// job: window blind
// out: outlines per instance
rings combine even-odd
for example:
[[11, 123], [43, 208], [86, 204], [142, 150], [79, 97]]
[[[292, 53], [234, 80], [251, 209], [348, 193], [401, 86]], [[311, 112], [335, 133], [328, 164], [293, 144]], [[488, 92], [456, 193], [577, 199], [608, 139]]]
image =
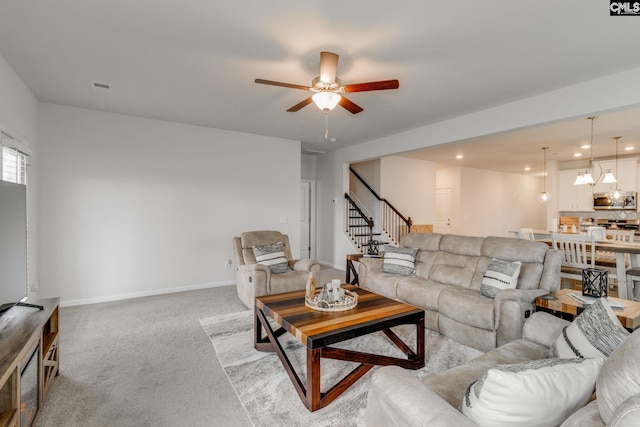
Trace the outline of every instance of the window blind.
[[28, 155], [17, 148], [18, 142], [2, 134], [2, 149], [0, 152], [0, 168], [1, 174], [0, 176], [2, 180], [27, 185], [27, 161]]

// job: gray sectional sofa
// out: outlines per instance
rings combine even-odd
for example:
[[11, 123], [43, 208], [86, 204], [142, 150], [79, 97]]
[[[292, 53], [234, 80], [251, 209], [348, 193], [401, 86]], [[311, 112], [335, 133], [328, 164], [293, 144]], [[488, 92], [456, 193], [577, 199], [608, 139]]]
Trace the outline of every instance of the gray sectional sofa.
[[[478, 425], [458, 410], [466, 396], [467, 387], [480, 378], [487, 369], [496, 366], [544, 359], [548, 358], [549, 348], [569, 322], [539, 311], [528, 320], [523, 330], [523, 338], [512, 341], [469, 362], [422, 380], [418, 379], [414, 372], [394, 366], [382, 367], [372, 375], [372, 387], [368, 395], [366, 411], [366, 422], [368, 427], [426, 427], [477, 427]], [[640, 331], [636, 331], [625, 339], [605, 361], [597, 374], [595, 399], [568, 412], [568, 418], [554, 424], [563, 427], [636, 427], [640, 425], [640, 363], [637, 356], [640, 351]], [[546, 390], [552, 398], [562, 399], [565, 392]], [[553, 413], [548, 409], [539, 412], [543, 416]], [[536, 422], [529, 422], [525, 425], [544, 425]], [[575, 384], [574, 380], [570, 379], [562, 383]]]
[[[477, 237], [432, 233], [411, 233], [401, 238], [400, 247], [417, 248], [414, 276], [382, 272], [383, 259], [363, 257], [358, 268], [359, 282], [361, 287], [390, 298], [398, 299], [426, 310], [425, 327], [438, 332], [457, 341], [485, 352], [521, 337], [525, 320], [533, 313], [535, 298], [559, 289], [560, 279], [561, 252], [550, 249], [544, 243], [520, 239], [500, 237]], [[481, 295], [480, 288], [483, 278], [492, 259], [522, 262], [516, 288], [502, 290], [492, 298]]]

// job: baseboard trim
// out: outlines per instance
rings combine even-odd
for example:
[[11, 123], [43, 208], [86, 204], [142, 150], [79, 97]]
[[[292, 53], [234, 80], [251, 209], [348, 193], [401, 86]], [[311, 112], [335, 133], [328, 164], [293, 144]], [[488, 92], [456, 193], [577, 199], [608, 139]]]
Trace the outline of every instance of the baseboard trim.
[[346, 271], [344, 265], [338, 265], [327, 262], [321, 261], [319, 261], [319, 265], [327, 267], [332, 268], [339, 270]]
[[60, 307], [66, 307], [116, 301], [142, 297], [160, 295], [195, 290], [226, 286], [235, 284], [235, 281], [223, 281], [225, 282], [210, 283], [163, 289], [158, 289], [149, 291], [137, 292], [116, 295], [72, 300], [61, 300]]

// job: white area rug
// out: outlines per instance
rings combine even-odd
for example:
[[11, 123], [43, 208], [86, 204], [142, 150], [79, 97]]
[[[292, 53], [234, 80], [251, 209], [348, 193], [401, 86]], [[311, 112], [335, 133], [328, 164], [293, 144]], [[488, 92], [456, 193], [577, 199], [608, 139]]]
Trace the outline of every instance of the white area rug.
[[[328, 406], [312, 413], [305, 407], [275, 353], [259, 352], [253, 348], [253, 311], [244, 311], [200, 320], [205, 331], [210, 338], [222, 367], [249, 417], [255, 426], [344, 426], [364, 426], [364, 414], [372, 370]], [[435, 332], [426, 332], [426, 366], [415, 372], [416, 376], [423, 378], [458, 365], [479, 356], [482, 352], [455, 342]], [[335, 347], [346, 348], [399, 357], [404, 356], [381, 331], [341, 343]], [[321, 390], [325, 391], [355, 367], [356, 363], [322, 359], [321, 365], [322, 383]], [[280, 337], [280, 342], [304, 384], [306, 353], [304, 347], [288, 333]], [[401, 326], [393, 330], [414, 349], [415, 342], [415, 326]]]

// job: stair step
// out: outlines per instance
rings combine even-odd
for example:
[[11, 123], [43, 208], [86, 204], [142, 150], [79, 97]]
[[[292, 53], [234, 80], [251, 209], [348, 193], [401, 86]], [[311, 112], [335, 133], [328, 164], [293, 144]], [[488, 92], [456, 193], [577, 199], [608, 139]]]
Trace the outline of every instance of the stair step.
[[350, 228], [354, 228], [365, 227], [370, 228], [370, 226], [365, 224], [361, 225], [349, 225]]
[[355, 237], [360, 237], [375, 236], [379, 236], [382, 234], [380, 233], [369, 233], [365, 234], [354, 234]]

